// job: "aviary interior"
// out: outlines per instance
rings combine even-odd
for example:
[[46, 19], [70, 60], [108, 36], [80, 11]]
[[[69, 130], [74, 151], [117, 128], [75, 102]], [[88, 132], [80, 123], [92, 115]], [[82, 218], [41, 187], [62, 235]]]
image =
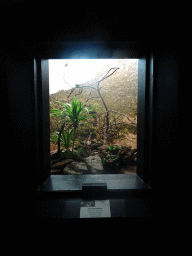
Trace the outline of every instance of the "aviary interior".
[[49, 93], [50, 115], [50, 170], [51, 174], [67, 175], [100, 174], [123, 174], [136, 173], [137, 165], [137, 109], [138, 87], [138, 59], [53, 59], [49, 61]]

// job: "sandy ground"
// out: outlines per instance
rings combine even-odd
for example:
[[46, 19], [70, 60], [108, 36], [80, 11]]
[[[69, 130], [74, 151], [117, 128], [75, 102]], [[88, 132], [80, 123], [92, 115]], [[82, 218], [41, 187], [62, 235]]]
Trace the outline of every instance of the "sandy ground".
[[125, 146], [129, 147], [129, 146], [134, 149], [137, 149], [137, 135], [135, 134], [130, 133], [128, 134], [124, 137], [120, 139], [116, 139], [115, 142], [115, 144], [118, 144], [120, 146]]

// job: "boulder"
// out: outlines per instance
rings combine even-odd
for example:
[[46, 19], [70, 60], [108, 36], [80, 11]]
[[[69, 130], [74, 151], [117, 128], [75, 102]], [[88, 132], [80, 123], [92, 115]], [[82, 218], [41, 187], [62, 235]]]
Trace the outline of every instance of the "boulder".
[[118, 161], [124, 163], [133, 163], [136, 159], [137, 161], [136, 157], [137, 159], [137, 149], [133, 149], [129, 147], [123, 147], [123, 149], [120, 149], [117, 155], [119, 156], [119, 157]]
[[103, 143], [99, 142], [92, 141], [91, 147], [93, 151], [93, 149], [99, 149], [97, 148], [102, 146], [102, 144]]
[[86, 162], [87, 167], [89, 170], [91, 174], [99, 174], [103, 173], [103, 165], [101, 159], [98, 155], [93, 155], [95, 156], [90, 156], [86, 158], [84, 158], [85, 164]]
[[86, 174], [90, 173], [85, 163], [81, 162], [72, 162], [72, 163], [63, 169], [63, 173], [66, 175], [71, 175], [82, 174]]
[[89, 172], [89, 171], [85, 163], [81, 162], [73, 162], [68, 166], [75, 171], [80, 172], [82, 172], [84, 174], [88, 174]]
[[63, 171], [64, 175], [78, 175], [83, 174], [83, 172], [77, 171], [73, 170], [75, 169], [70, 168], [70, 166], [68, 166], [64, 168]]
[[55, 174], [54, 175], [58, 174], [62, 174], [62, 169], [52, 169], [54, 170], [50, 170], [51, 174]]
[[67, 164], [72, 162], [74, 160], [72, 159], [66, 159], [64, 160], [63, 160], [52, 165], [51, 168], [52, 169], [63, 169], [63, 167]]
[[82, 147], [82, 151], [81, 155], [84, 159], [84, 157], [88, 157], [91, 153], [91, 147], [86, 145]]
[[99, 146], [98, 149], [99, 151], [103, 151], [106, 152], [108, 150], [109, 146], [110, 145], [101, 145], [103, 146]]
[[99, 152], [95, 150], [93, 150], [93, 155], [99, 154]]

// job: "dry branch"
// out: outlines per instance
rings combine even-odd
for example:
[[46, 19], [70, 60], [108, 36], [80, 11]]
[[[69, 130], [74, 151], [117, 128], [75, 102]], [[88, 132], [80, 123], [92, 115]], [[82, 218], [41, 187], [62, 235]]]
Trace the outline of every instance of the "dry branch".
[[[91, 99], [96, 98], [100, 98], [102, 101], [103, 105], [105, 108], [104, 126], [104, 144], [108, 143], [107, 142], [108, 132], [109, 127], [112, 126], [122, 124], [124, 124], [136, 126], [138, 124], [134, 122], [128, 117], [128, 116], [120, 112], [115, 111], [113, 110], [109, 110], [100, 92], [100, 91], [103, 87], [102, 85], [100, 88], [100, 83], [107, 78], [114, 74], [119, 68], [113, 67], [115, 68], [110, 68], [107, 72], [100, 80], [95, 83], [91, 85], [86, 86], [82, 84], [83, 85], [76, 85], [76, 87], [72, 88], [70, 93], [68, 96], [68, 101], [72, 93], [74, 93], [75, 89], [80, 89], [79, 93], [74, 96], [80, 95], [83, 91], [85, 89], [89, 89], [90, 91], [90, 97], [86, 100], [85, 104], [86, 103]], [[127, 120], [131, 122], [131, 123], [120, 122], [113, 124], [109, 124], [109, 112], [113, 112], [124, 116], [128, 119]], [[92, 90], [97, 90], [98, 96], [92, 96]], [[64, 80], [66, 83], [65, 79]], [[116, 123], [116, 120], [115, 121]]]
[[117, 113], [126, 117], [127, 117], [127, 118], [132, 124], [137, 125], [137, 123], [133, 122], [128, 116], [120, 112], [119, 112], [112, 110], [108, 110], [115, 113]]
[[98, 96], [94, 97], [91, 97], [86, 100], [85, 103], [86, 104], [90, 99], [99, 98]]
[[136, 126], [136, 124], [131, 124], [133, 123], [129, 124], [125, 122], [119, 122], [117, 123], [108, 125], [111, 126], [122, 124], [131, 125]]

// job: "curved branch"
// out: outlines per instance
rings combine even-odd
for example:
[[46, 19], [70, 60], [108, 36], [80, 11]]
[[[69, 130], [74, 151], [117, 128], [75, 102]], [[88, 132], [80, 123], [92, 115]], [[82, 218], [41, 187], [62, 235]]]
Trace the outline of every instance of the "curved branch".
[[[102, 79], [101, 79], [95, 83], [91, 85], [83, 86], [84, 85], [79, 85], [78, 88], [89, 88], [89, 87], [93, 89], [94, 89], [98, 90], [94, 87], [92, 87], [101, 82], [115, 73], [119, 68], [114, 67], [114, 68], [110, 68], [108, 72], [107, 71], [106, 75], [103, 76]], [[111, 74], [107, 75], [112, 69], [114, 69], [114, 70]]]
[[[109, 77], [119, 69], [120, 68], [111, 68], [107, 73], [101, 80], [102, 81], [107, 78]], [[107, 75], [110, 71], [110, 70], [114, 69], [115, 69], [111, 74], [107, 76]]]
[[96, 97], [92, 97], [88, 98], [85, 102], [86, 103], [91, 99], [95, 98], [99, 98], [97, 95]]
[[134, 122], [128, 117], [128, 116], [120, 112], [115, 111], [113, 110], [109, 110], [109, 111], [117, 113], [126, 117], [127, 117], [128, 120], [133, 124], [138, 124]]
[[120, 124], [124, 124], [128, 125], [137, 126], [137, 124], [135, 123], [131, 124], [133, 123], [129, 124], [124, 122], [119, 122], [117, 123], [108, 125], [110, 126], [119, 125]]

